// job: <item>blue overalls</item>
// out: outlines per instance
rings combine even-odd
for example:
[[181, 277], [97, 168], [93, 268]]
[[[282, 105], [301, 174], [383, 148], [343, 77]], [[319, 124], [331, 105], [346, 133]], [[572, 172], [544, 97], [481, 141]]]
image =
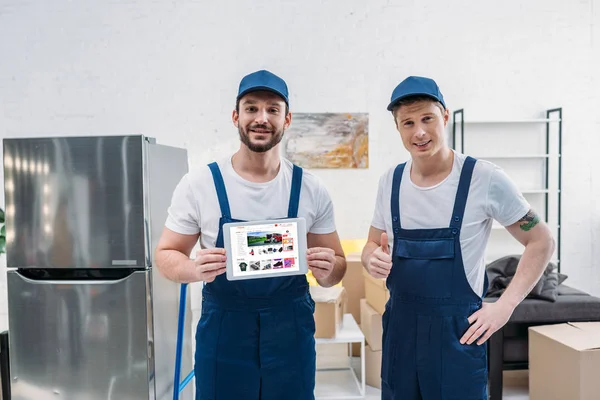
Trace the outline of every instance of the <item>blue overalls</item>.
[[[221, 274], [212, 282], [205, 285], [203, 291], [202, 315], [197, 328], [196, 337], [195, 370], [197, 400], [249, 400], [314, 399], [315, 371], [315, 340], [314, 303], [309, 293], [308, 283], [305, 275], [235, 281], [227, 281], [225, 274]], [[232, 218], [223, 178], [216, 162], [210, 166], [221, 210], [220, 224], [216, 247], [223, 248], [223, 224], [238, 221]], [[297, 217], [302, 178], [302, 169], [294, 165], [287, 218]]]
[[485, 345], [461, 345], [459, 340], [469, 327], [468, 317], [482, 307], [482, 299], [471, 288], [465, 274], [460, 243], [460, 233], [472, 175], [476, 160], [468, 156], [463, 165], [449, 228], [408, 230], [401, 227], [399, 191], [405, 164], [397, 165], [393, 178], [391, 201], [391, 208], [394, 242], [392, 259], [393, 265], [387, 280], [390, 296], [383, 318], [382, 400], [487, 400], [487, 354]]

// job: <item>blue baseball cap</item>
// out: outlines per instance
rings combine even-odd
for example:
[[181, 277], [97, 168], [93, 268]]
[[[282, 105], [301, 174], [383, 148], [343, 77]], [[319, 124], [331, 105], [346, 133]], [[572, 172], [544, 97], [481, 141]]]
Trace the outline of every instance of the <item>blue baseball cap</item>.
[[266, 70], [260, 70], [247, 75], [241, 80], [237, 97], [238, 100], [245, 95], [251, 92], [264, 90], [272, 92], [283, 98], [285, 102], [289, 105], [288, 92], [287, 86], [284, 80], [272, 73]]
[[435, 81], [429, 78], [416, 76], [410, 76], [402, 81], [393, 91], [390, 102], [387, 108], [388, 111], [392, 111], [396, 104], [401, 100], [407, 97], [422, 95], [430, 97], [435, 100], [440, 102], [446, 110], [446, 106], [441, 92]]

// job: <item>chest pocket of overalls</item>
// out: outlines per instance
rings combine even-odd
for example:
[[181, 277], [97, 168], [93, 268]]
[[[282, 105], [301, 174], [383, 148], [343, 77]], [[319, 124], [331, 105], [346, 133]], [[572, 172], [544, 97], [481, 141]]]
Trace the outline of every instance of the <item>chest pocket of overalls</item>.
[[423, 298], [448, 298], [452, 296], [453, 277], [455, 266], [455, 241], [453, 237], [445, 238], [412, 239], [399, 237], [395, 242], [394, 254], [395, 258], [393, 268], [399, 268], [395, 273], [400, 290], [403, 293]]

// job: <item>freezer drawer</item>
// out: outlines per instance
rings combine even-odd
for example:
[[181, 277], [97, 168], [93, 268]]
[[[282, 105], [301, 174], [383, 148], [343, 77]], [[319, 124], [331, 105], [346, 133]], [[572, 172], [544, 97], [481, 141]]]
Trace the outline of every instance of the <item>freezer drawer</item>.
[[150, 272], [141, 270], [119, 280], [107, 281], [39, 281], [26, 278], [16, 271], [8, 271], [9, 311], [9, 324], [11, 331], [17, 333], [10, 336], [10, 362], [13, 400], [38, 400], [51, 399], [74, 400], [131, 400], [154, 399], [154, 390], [151, 325]]

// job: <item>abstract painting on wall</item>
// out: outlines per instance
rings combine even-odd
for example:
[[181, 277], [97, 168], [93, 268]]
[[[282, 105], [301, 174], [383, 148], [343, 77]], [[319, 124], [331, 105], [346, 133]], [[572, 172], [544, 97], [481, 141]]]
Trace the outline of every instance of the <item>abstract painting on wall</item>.
[[290, 127], [285, 131], [283, 147], [284, 156], [297, 165], [307, 168], [368, 168], [368, 114], [364, 113], [294, 113]]

